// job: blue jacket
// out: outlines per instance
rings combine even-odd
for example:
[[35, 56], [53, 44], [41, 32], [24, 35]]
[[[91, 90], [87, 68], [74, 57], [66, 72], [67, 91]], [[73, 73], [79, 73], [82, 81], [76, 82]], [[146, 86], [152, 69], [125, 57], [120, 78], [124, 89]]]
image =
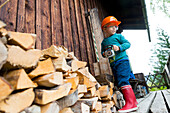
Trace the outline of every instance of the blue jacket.
[[106, 56], [103, 56], [103, 54], [105, 51], [105, 47], [108, 45], [115, 45], [119, 46], [120, 50], [119, 51], [115, 51], [115, 56], [110, 58], [109, 59], [109, 63], [112, 65], [110, 66], [114, 65], [114, 62], [122, 59], [128, 59], [128, 57], [125, 50], [129, 48], [130, 46], [130, 45], [129, 41], [125, 39], [123, 35], [115, 33], [115, 34], [109, 37], [103, 39], [102, 43], [101, 44], [101, 53], [104, 58]]

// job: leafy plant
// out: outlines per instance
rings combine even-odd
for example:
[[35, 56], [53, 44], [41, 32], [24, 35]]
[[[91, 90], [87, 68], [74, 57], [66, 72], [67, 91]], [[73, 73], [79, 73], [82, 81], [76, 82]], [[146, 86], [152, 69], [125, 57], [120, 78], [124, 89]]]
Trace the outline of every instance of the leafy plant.
[[166, 14], [170, 19], [170, 0], [150, 0], [150, 6], [153, 12], [155, 13], [157, 9], [158, 10], [159, 10]]

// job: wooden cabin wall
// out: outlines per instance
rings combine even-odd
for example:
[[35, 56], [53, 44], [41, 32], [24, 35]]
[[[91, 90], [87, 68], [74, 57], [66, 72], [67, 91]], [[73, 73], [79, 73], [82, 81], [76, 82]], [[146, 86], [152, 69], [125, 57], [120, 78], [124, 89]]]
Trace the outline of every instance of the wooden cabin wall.
[[[28, 33], [33, 33], [37, 34], [36, 44], [36, 48], [41, 49], [45, 49], [51, 46], [52, 44], [57, 45], [64, 45], [68, 50], [70, 52], [74, 51], [75, 56], [79, 59], [79, 60], [88, 62], [88, 66], [90, 67], [90, 71], [94, 76], [93, 67], [93, 63], [96, 62], [96, 58], [94, 48], [93, 41], [91, 33], [89, 21], [87, 16], [84, 15], [93, 8], [98, 8], [99, 14], [99, 18], [102, 20], [106, 13], [102, 8], [102, 5], [97, 1], [99, 0], [11, 0], [7, 4], [0, 9], [0, 19], [6, 23], [7, 24], [6, 29], [12, 31]], [[1, 4], [7, 0], [1, 0], [0, 3]]]

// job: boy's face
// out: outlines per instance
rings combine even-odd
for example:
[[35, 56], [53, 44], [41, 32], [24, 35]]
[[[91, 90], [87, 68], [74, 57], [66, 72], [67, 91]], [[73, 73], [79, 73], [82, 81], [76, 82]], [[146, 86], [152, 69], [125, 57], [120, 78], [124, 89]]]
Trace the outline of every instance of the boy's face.
[[105, 25], [103, 29], [103, 30], [107, 37], [109, 37], [116, 33], [117, 28], [118, 26], [113, 23], [109, 23]]

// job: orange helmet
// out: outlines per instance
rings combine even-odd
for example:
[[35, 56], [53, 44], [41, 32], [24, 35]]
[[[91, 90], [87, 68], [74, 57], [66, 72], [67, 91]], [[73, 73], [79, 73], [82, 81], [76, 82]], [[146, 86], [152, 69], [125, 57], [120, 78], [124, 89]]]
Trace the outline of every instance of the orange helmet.
[[109, 23], [114, 23], [118, 26], [121, 22], [122, 21], [118, 21], [114, 16], [109, 16], [105, 18], [104, 18], [102, 22], [101, 26], [102, 30], [104, 26], [105, 25]]

